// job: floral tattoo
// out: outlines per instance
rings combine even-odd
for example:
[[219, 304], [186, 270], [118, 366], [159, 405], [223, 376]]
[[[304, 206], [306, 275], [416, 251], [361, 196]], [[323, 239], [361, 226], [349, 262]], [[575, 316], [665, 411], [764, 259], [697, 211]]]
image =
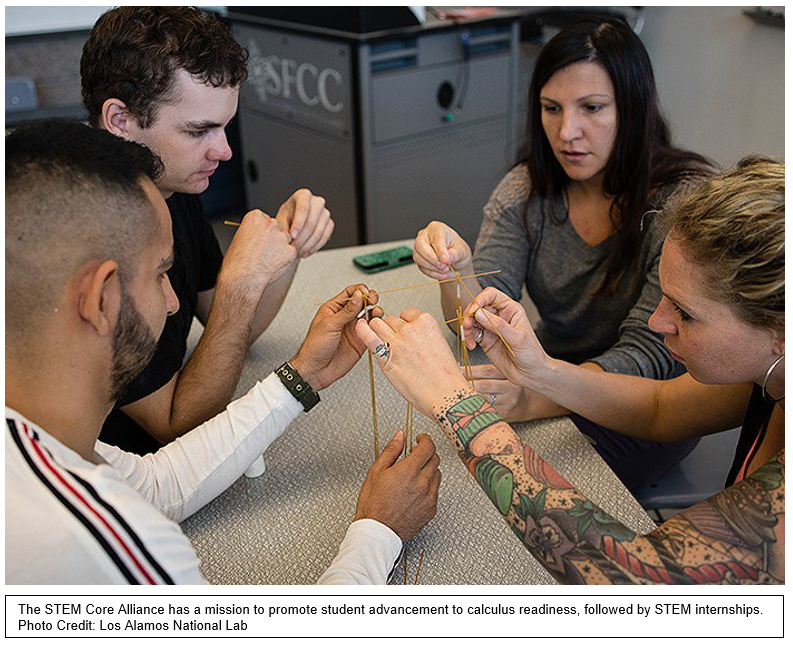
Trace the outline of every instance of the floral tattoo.
[[460, 393], [436, 419], [455, 444], [464, 463], [521, 542], [561, 583], [778, 583], [784, 581], [783, 517], [784, 513], [784, 450], [749, 478], [705, 502], [692, 507], [645, 536], [637, 535], [575, 490], [574, 486], [522, 441], [483, 396]]

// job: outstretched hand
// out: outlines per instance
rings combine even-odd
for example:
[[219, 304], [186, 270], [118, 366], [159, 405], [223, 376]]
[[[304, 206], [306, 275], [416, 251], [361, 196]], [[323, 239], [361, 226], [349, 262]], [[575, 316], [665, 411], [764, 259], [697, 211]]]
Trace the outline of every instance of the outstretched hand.
[[488, 287], [479, 294], [466, 308], [463, 314], [463, 324], [468, 350], [474, 349], [478, 343], [496, 367], [507, 379], [516, 384], [527, 385], [530, 378], [543, 368], [549, 359], [539, 342], [522, 305], [495, 288]]
[[377, 356], [377, 350], [383, 344], [388, 343], [388, 355], [377, 358], [385, 376], [401, 395], [425, 416], [432, 417], [446, 399], [461, 391], [473, 391], [461, 373], [437, 321], [429, 314], [413, 309], [402, 311], [400, 317], [390, 316], [385, 319], [359, 320], [355, 331], [365, 346]]
[[[366, 295], [369, 303], [377, 303], [378, 295], [374, 292], [370, 292], [365, 284], [351, 285], [321, 306], [313, 319], [306, 337], [296, 355], [290, 362], [293, 366], [315, 391], [323, 389], [348, 373], [362, 355], [366, 348], [355, 332], [355, 322], [364, 305], [363, 295]], [[371, 312], [375, 318], [383, 315], [382, 309], [376, 306]]]

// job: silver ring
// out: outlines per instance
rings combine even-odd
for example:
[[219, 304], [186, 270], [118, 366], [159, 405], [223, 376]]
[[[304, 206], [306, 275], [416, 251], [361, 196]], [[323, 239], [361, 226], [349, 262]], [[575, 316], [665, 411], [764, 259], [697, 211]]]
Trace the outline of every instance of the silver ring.
[[377, 346], [373, 354], [379, 358], [388, 358], [390, 351], [389, 345], [387, 342], [381, 344]]
[[490, 393], [489, 396], [490, 405], [493, 406], [495, 406], [496, 400], [496, 394], [494, 393]]
[[474, 341], [478, 344], [482, 341], [484, 333], [484, 329], [480, 328]]

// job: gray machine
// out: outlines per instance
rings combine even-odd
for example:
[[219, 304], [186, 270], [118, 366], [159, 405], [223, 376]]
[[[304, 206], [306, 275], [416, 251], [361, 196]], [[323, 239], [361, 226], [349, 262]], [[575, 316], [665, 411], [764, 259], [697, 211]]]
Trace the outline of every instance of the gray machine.
[[230, 6], [229, 14], [236, 39], [249, 50], [249, 79], [241, 91], [239, 116], [248, 203], [272, 211], [295, 189], [305, 185], [326, 198], [337, 226], [331, 244], [336, 247], [409, 238], [433, 218], [448, 222], [472, 243], [480, 224], [482, 207], [500, 178], [515, 163], [522, 124], [514, 123], [520, 13], [509, 12], [460, 23], [434, 20], [427, 24], [356, 33], [238, 13]]

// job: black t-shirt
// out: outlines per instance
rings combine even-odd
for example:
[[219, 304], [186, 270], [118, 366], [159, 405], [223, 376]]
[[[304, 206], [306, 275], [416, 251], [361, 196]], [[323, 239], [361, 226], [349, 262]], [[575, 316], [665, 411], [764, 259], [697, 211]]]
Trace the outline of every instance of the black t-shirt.
[[167, 273], [180, 304], [178, 312], [168, 317], [154, 357], [148, 366], [132, 385], [124, 399], [118, 403], [106, 420], [100, 435], [100, 440], [139, 454], [143, 454], [158, 450], [161, 444], [118, 408], [139, 400], [162, 388], [181, 370], [186, 352], [187, 339], [196, 310], [198, 293], [214, 288], [223, 257], [218, 241], [210, 224], [204, 216], [198, 195], [174, 194], [167, 202], [172, 218], [175, 257], [173, 266]]

